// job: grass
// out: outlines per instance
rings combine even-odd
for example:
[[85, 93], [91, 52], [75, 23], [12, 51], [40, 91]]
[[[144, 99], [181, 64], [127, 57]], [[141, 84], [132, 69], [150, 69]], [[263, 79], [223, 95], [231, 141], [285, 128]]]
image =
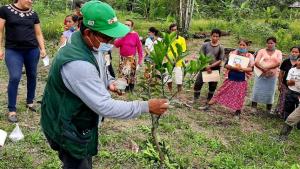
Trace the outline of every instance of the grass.
[[[169, 110], [167, 114], [162, 118], [159, 128], [159, 135], [165, 146], [168, 153], [168, 165], [177, 168], [250, 168], [288, 168], [299, 169], [300, 132], [294, 129], [287, 142], [278, 142], [273, 139], [277, 135], [284, 121], [278, 119], [270, 118], [263, 115], [254, 116], [250, 114], [249, 100], [248, 98], [240, 121], [234, 120], [228, 110], [216, 106], [209, 112], [196, 110], [197, 104], [192, 109], [179, 105]], [[93, 168], [157, 168], [157, 158], [150, 142], [150, 130], [151, 124], [149, 115], [145, 114], [134, 120], [121, 121], [107, 118], [102, 125], [100, 131], [98, 155], [93, 158]], [[28, 112], [25, 107], [26, 85], [26, 78], [24, 75], [20, 83], [18, 99], [18, 115], [20, 120], [19, 124], [25, 136], [24, 140], [15, 143], [7, 139], [4, 147], [0, 148], [0, 169], [23, 168], [60, 168], [61, 164], [55, 151], [51, 150], [41, 130], [39, 122], [40, 112], [36, 113]], [[15, 126], [6, 120], [6, 108], [7, 102], [6, 87], [8, 79], [4, 61], [0, 61], [0, 128], [8, 132], [12, 131]], [[208, 31], [215, 26], [228, 31], [229, 24], [220, 20], [198, 20], [192, 23], [191, 32]], [[47, 44], [47, 50], [50, 56], [54, 56], [57, 49], [58, 32], [51, 34], [52, 27], [60, 29], [56, 20], [55, 24], [49, 21], [48, 25], [42, 25], [45, 31], [49, 33]], [[154, 26], [160, 29], [166, 29], [171, 22], [159, 21], [145, 21], [137, 19], [136, 24], [136, 29], [142, 37], [146, 35], [148, 27]], [[36, 100], [40, 100], [47, 79], [48, 69], [39, 64]], [[198, 53], [202, 40], [189, 39], [187, 44], [190, 54]], [[231, 35], [230, 37], [222, 37], [221, 42], [227, 47], [236, 47], [236, 41]], [[130, 100], [139, 99], [139, 92], [133, 95], [121, 96], [122, 100]], [[192, 89], [185, 87], [185, 95], [189, 101], [193, 98]], [[140, 16], [125, 13], [121, 13], [119, 19], [123, 21], [127, 18]], [[113, 50], [114, 68], [118, 63], [118, 57], [117, 50]], [[294, 31], [299, 28], [298, 20], [291, 23], [291, 27]], [[208, 89], [206, 84], [201, 96], [202, 104]], [[139, 149], [138, 154], [131, 150], [134, 143], [138, 145]], [[62, 23], [64, 15], [59, 13], [58, 21]], [[41, 17], [42, 22], [48, 21], [47, 18]], [[249, 87], [249, 99], [251, 95], [251, 87]], [[53, 41], [53, 36], [57, 38]], [[249, 85], [252, 86], [252, 80]]]

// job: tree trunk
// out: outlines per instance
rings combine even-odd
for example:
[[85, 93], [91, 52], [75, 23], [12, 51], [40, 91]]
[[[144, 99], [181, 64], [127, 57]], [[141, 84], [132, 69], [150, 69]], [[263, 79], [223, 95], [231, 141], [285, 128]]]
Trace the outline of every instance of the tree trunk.
[[192, 19], [194, 8], [195, 0], [179, 0], [179, 5], [177, 15], [177, 22], [179, 31], [183, 34], [187, 34], [190, 26], [190, 23]]

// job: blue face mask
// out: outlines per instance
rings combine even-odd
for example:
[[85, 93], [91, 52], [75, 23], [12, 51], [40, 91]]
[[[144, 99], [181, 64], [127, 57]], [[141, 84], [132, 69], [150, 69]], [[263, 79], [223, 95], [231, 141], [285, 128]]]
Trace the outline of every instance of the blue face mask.
[[240, 53], [247, 53], [249, 51], [245, 48], [246, 49], [239, 48], [238, 51]]
[[112, 44], [102, 43], [101, 43], [98, 49], [98, 51], [105, 52], [111, 51], [113, 47], [113, 45]]
[[149, 37], [152, 41], [154, 38], [154, 36], [150, 35]]
[[73, 26], [72, 28], [71, 26], [69, 30], [72, 32], [76, 31], [76, 27]]
[[296, 61], [298, 58], [298, 56], [289, 55], [289, 59], [293, 61]]

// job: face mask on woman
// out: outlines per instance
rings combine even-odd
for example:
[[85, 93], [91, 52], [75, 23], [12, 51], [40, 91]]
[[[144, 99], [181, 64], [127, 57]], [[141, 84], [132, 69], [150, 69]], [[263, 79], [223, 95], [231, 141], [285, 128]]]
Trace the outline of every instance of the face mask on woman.
[[154, 36], [153, 35], [149, 35], [149, 38], [152, 40], [154, 40]]
[[298, 56], [289, 55], [289, 59], [293, 61], [296, 61], [298, 58]]
[[247, 53], [248, 51], [246, 48], [242, 49], [243, 48], [239, 48], [238, 51], [240, 53]]
[[72, 26], [72, 28], [71, 26], [69, 30], [72, 32], [76, 31], [76, 27], [74, 26]]

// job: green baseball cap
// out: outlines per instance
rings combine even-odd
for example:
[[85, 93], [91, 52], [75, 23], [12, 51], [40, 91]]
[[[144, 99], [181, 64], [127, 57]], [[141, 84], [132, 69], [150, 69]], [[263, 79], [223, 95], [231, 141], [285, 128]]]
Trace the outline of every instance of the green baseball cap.
[[87, 2], [82, 6], [81, 11], [81, 12], [83, 16], [83, 24], [87, 27], [93, 30], [104, 34], [111, 37], [116, 38], [122, 37], [129, 33], [130, 29], [125, 25], [119, 22], [114, 11], [111, 6], [106, 3], [97, 0], [93, 0], [88, 2]]

